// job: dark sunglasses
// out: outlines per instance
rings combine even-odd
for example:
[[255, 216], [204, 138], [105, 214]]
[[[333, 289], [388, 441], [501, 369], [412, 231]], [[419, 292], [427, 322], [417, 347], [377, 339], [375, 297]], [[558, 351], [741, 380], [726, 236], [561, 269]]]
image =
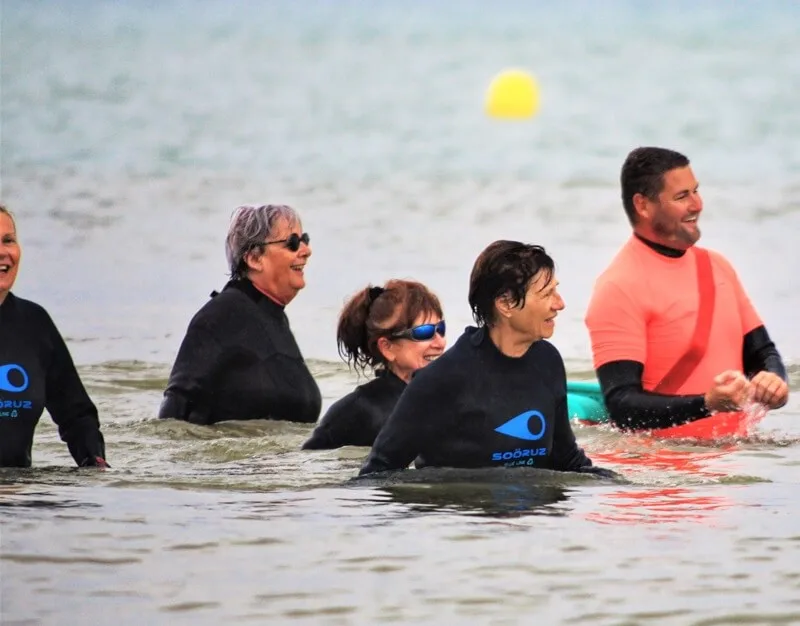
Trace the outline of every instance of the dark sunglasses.
[[296, 233], [292, 233], [287, 239], [271, 241], [257, 243], [252, 247], [257, 247], [275, 244], [284, 243], [286, 248], [293, 252], [298, 252], [301, 243], [309, 245], [310, 241], [310, 237], [308, 233], [303, 233], [301, 236]]
[[433, 339], [436, 333], [444, 338], [446, 331], [446, 325], [444, 320], [434, 324], [424, 324], [392, 334], [390, 338], [402, 338], [409, 339], [413, 341], [427, 341]]

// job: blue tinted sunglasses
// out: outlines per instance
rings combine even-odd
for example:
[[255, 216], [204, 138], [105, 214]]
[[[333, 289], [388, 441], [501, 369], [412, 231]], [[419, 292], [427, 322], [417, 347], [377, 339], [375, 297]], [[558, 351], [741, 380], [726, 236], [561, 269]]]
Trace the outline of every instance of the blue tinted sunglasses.
[[446, 331], [446, 325], [444, 319], [436, 324], [425, 324], [392, 334], [391, 338], [402, 338], [409, 339], [413, 341], [427, 341], [432, 340], [437, 333], [444, 338]]

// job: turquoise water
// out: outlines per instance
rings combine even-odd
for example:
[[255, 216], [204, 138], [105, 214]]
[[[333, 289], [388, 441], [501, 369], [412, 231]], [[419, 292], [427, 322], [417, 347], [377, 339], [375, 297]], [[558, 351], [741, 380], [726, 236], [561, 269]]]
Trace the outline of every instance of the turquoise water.
[[[800, 335], [795, 331], [800, 292], [797, 234], [800, 227], [800, 4], [793, 2], [497, 2], [232, 2], [4, 1], [0, 7], [0, 174], [2, 198], [17, 214], [24, 259], [15, 292], [46, 305], [62, 330], [101, 413], [113, 470], [100, 475], [75, 471], [49, 420], [38, 429], [34, 470], [0, 473], [0, 613], [4, 622], [58, 624], [90, 619], [121, 624], [246, 622], [360, 624], [396, 622], [651, 624], [800, 623], [800, 583], [797, 487], [800, 482]], [[154, 421], [160, 394], [189, 318], [225, 279], [223, 239], [230, 211], [241, 202], [287, 202], [297, 207], [314, 242], [307, 287], [287, 311], [328, 405], [357, 381], [336, 358], [335, 321], [344, 298], [367, 283], [400, 276], [421, 279], [440, 295], [451, 329], [470, 324], [466, 295], [469, 268], [479, 251], [497, 237], [541, 243], [555, 256], [566, 305], [553, 338], [575, 378], [590, 375], [589, 342], [582, 320], [593, 280], [630, 233], [617, 193], [619, 168], [628, 150], [640, 144], [667, 145], [690, 155], [704, 195], [703, 242], [730, 258], [791, 369], [794, 394], [786, 408], [767, 417], [752, 440], [711, 446], [666, 445], [587, 426], [576, 431], [591, 457], [627, 476], [624, 484], [527, 474], [413, 473], [390, 484], [351, 485], [366, 449], [300, 453], [308, 427], [260, 422], [203, 428]], [[482, 115], [483, 94], [494, 74], [507, 67], [525, 67], [537, 76], [543, 109], [527, 123], [497, 123]]]

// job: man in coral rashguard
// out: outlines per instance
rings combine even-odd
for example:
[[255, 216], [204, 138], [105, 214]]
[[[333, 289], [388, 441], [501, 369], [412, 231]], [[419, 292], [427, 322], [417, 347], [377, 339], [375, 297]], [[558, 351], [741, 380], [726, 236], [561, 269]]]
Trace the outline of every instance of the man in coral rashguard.
[[757, 402], [772, 410], [784, 405], [788, 398], [787, 374], [782, 359], [730, 263], [720, 254], [695, 245], [700, 237], [698, 222], [704, 207], [688, 157], [674, 151], [656, 147], [638, 147], [627, 156], [620, 173], [623, 205], [634, 232], [596, 282], [585, 319], [590, 336], [595, 367], [612, 423], [625, 430], [664, 429], [706, 418], [713, 414], [739, 411], [749, 402]]

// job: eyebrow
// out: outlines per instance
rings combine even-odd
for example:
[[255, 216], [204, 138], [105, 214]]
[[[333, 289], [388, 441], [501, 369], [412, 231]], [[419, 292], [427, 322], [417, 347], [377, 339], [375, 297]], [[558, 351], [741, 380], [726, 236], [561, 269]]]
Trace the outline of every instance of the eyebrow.
[[680, 196], [688, 193], [691, 191], [696, 192], [699, 188], [700, 184], [698, 183], [691, 189], [683, 189], [674, 194], [673, 199], [677, 199]]
[[540, 294], [544, 296], [550, 295], [560, 284], [557, 280], [556, 282], [552, 282], [539, 291]]

